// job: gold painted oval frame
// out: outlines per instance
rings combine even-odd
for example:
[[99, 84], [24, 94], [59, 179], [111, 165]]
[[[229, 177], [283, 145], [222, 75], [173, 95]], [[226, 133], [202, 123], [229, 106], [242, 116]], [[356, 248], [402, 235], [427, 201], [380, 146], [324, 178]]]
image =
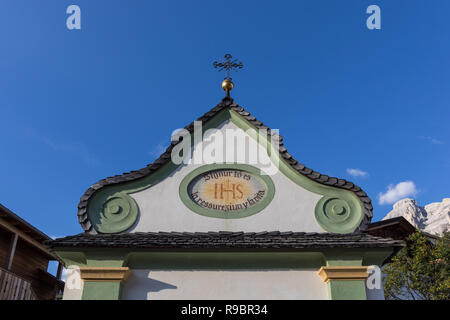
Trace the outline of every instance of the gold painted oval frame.
[[[192, 171], [184, 177], [179, 187], [179, 195], [182, 202], [192, 211], [200, 215], [214, 218], [227, 219], [238, 219], [247, 217], [258, 213], [268, 206], [274, 197], [275, 193], [275, 187], [271, 178], [267, 175], [261, 174], [262, 170], [252, 166], [244, 164], [211, 164], [209, 165], [205, 165]], [[262, 201], [249, 208], [235, 211], [220, 211], [206, 208], [199, 205], [193, 201], [189, 195], [188, 189], [191, 182], [200, 175], [210, 171], [219, 170], [226, 170], [228, 169], [233, 169], [249, 173], [261, 181], [265, 185], [267, 192], [266, 196], [262, 200]]]

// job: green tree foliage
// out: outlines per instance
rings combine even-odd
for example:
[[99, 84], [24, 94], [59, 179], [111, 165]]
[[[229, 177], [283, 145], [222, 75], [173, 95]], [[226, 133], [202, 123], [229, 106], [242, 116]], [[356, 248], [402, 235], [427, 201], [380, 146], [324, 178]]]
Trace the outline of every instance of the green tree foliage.
[[384, 282], [385, 298], [392, 300], [416, 299], [429, 300], [450, 300], [450, 232], [447, 232], [433, 244], [422, 232], [418, 231], [407, 238], [406, 245], [383, 269], [385, 275]]

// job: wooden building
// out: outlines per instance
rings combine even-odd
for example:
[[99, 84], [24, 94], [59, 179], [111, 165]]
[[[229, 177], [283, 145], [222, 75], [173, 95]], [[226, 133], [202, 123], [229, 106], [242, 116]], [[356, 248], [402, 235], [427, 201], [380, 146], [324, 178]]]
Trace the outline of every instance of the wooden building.
[[[367, 229], [367, 233], [372, 234], [370, 235], [401, 240], [405, 240], [411, 235], [418, 230], [402, 216], [397, 217], [385, 220], [378, 221], [370, 224]], [[422, 230], [421, 232], [427, 237], [428, 241], [434, 243], [439, 237], [435, 235], [429, 233]]]
[[42, 243], [51, 238], [15, 214], [7, 208], [0, 204], [0, 300], [38, 300], [36, 299], [48, 300], [55, 299], [57, 295], [64, 287], [64, 282], [60, 281], [62, 265], [59, 263], [56, 277], [47, 272], [49, 261], [58, 259]]
[[399, 240], [404, 240], [416, 231], [416, 228], [408, 222], [405, 218], [400, 216], [398, 217], [371, 223], [368, 227], [367, 230], [368, 233], [375, 236], [386, 237]]

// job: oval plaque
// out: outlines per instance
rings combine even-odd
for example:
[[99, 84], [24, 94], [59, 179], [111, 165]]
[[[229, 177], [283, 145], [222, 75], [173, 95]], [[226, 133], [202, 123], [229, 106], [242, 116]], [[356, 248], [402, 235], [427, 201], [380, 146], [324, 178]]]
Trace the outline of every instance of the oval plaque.
[[205, 216], [228, 219], [233, 219], [246, 217], [254, 214], [260, 211], [268, 205], [273, 198], [274, 194], [274, 188], [273, 183], [267, 175], [262, 176], [259, 169], [246, 165], [208, 165], [195, 170], [184, 178], [180, 186], [180, 196], [185, 205], [195, 212]]

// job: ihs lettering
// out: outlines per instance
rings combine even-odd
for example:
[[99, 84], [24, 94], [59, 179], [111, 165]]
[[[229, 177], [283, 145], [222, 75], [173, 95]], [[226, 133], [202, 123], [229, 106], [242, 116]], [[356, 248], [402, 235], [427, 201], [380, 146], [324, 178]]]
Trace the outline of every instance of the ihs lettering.
[[231, 183], [231, 189], [230, 186], [230, 181], [228, 180], [227, 179], [224, 187], [224, 183], [215, 183], [215, 187], [214, 198], [217, 199], [224, 199], [224, 192], [225, 194], [225, 200], [229, 200], [230, 193], [233, 200], [237, 199], [241, 199], [243, 198], [242, 185], [240, 184]]

